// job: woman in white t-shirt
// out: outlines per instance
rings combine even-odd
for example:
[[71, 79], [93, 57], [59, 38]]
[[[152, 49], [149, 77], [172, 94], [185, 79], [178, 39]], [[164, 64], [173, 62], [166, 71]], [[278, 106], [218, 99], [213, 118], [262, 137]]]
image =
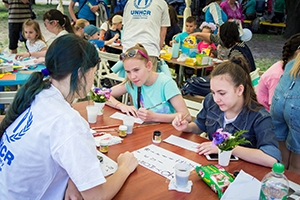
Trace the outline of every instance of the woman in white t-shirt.
[[70, 199], [75, 196], [79, 199], [112, 199], [122, 186], [129, 175], [134, 171], [138, 164], [137, 160], [132, 153], [126, 152], [120, 155], [117, 160], [119, 165], [117, 171], [106, 180], [103, 175], [97, 155], [94, 139], [90, 132], [89, 125], [70, 104], [76, 98], [84, 98], [92, 87], [95, 73], [99, 59], [98, 52], [93, 45], [73, 34], [68, 34], [58, 38], [52, 43], [47, 51], [45, 63], [47, 67], [40, 72], [34, 72], [28, 80], [19, 90], [5, 117], [0, 125], [0, 193], [1, 199]]

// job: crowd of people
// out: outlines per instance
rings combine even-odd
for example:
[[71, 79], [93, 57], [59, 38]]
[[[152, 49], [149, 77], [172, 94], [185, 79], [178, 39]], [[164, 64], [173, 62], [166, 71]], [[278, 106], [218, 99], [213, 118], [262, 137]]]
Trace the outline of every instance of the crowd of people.
[[[118, 167], [117, 171], [106, 179], [100, 168], [94, 141], [87, 122], [71, 105], [75, 98], [85, 98], [93, 85], [94, 77], [100, 59], [98, 51], [109, 44], [122, 40], [123, 50], [120, 54], [120, 61], [126, 73], [125, 81], [112, 87], [111, 98], [106, 104], [127, 114], [141, 119], [146, 122], [161, 122], [170, 123], [176, 130], [192, 134], [207, 132], [209, 141], [199, 144], [197, 152], [200, 156], [218, 152], [217, 147], [212, 145], [212, 136], [218, 128], [231, 133], [241, 130], [247, 130], [242, 136], [251, 142], [234, 147], [233, 154], [246, 161], [271, 168], [275, 162], [283, 162], [286, 168], [300, 175], [300, 158], [299, 117], [298, 88], [300, 72], [300, 34], [295, 34], [285, 44], [282, 51], [282, 59], [276, 63], [262, 76], [257, 93], [253, 87], [250, 73], [256, 69], [251, 50], [240, 38], [239, 24], [244, 20], [242, 5], [234, 1], [208, 1], [204, 11], [207, 20], [200, 25], [201, 32], [195, 32], [196, 24], [194, 17], [187, 18], [185, 32], [169, 37], [168, 33], [178, 22], [171, 7], [163, 0], [140, 2], [128, 0], [123, 12], [106, 19], [107, 25], [101, 28], [96, 23], [97, 17], [90, 15], [101, 11], [101, 6], [94, 2], [88, 7], [80, 0], [78, 18], [72, 9], [77, 1], [73, 0], [69, 8], [73, 23], [68, 16], [55, 9], [48, 10], [43, 16], [44, 26], [56, 36], [52, 42], [46, 44], [38, 23], [31, 18], [19, 23], [22, 33], [26, 40], [27, 52], [15, 54], [17, 59], [35, 57], [47, 67], [40, 72], [34, 72], [25, 84], [20, 88], [0, 125], [0, 148], [4, 149], [0, 156], [0, 196], [5, 199], [18, 199], [21, 192], [23, 199], [71, 199], [75, 197], [79, 199], [112, 199], [118, 192], [129, 175], [133, 172], [139, 163], [132, 153], [124, 151], [117, 159]], [[159, 55], [167, 35], [170, 46], [174, 42], [180, 42], [189, 36], [197, 37], [199, 50], [207, 47], [220, 52], [220, 48], [226, 49], [226, 60], [214, 67], [210, 75], [210, 92], [204, 99], [202, 108], [193, 122], [176, 82], [167, 74], [157, 71]], [[118, 97], [128, 92], [131, 96], [132, 105], [128, 105], [118, 101]], [[14, 43], [15, 37], [11, 36], [10, 49], [12, 53], [17, 53]], [[139, 8], [147, 9], [148, 12], [138, 13]], [[40, 112], [46, 108], [52, 112]], [[76, 152], [76, 156], [72, 156], [69, 152]]]

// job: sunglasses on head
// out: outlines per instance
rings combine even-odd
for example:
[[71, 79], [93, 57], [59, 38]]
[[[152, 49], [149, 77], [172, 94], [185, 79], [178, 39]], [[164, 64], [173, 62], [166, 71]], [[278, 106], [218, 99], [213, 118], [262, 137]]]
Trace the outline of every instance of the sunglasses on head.
[[138, 53], [147, 60], [148, 60], [148, 57], [145, 53], [138, 49], [131, 49], [133, 50], [129, 50], [128, 52], [120, 54], [120, 60], [122, 61], [126, 58], [131, 58], [136, 56], [137, 54]]

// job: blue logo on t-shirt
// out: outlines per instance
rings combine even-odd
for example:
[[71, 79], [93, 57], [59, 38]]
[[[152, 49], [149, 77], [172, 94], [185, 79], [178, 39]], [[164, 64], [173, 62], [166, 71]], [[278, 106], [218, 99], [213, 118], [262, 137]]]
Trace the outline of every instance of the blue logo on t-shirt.
[[153, 0], [135, 0], [134, 2], [134, 6], [138, 9], [145, 9], [151, 5], [152, 1]]
[[14, 143], [20, 140], [27, 132], [31, 127], [33, 120], [33, 116], [31, 110], [29, 109], [28, 111], [16, 126], [13, 130], [13, 132], [8, 134], [6, 130], [1, 140], [0, 141], [0, 172], [1, 172], [4, 165], [4, 164], [11, 165], [15, 157], [13, 153], [5, 144], [5, 142], [10, 143]]

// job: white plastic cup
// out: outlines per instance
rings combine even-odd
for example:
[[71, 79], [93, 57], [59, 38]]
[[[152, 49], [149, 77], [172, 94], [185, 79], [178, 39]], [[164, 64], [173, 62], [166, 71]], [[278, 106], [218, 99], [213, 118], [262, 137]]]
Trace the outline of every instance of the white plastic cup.
[[87, 116], [89, 124], [90, 123], [96, 123], [97, 119], [98, 108], [99, 110], [98, 106], [90, 105], [89, 104], [86, 108], [87, 112]]
[[130, 117], [127, 117], [123, 118], [123, 125], [127, 126], [127, 134], [131, 134], [133, 130], [134, 120], [134, 118]]
[[175, 175], [176, 183], [177, 187], [182, 188], [183, 188], [187, 187], [188, 181], [190, 174], [190, 172], [188, 164], [184, 163], [179, 163], [175, 165]]

